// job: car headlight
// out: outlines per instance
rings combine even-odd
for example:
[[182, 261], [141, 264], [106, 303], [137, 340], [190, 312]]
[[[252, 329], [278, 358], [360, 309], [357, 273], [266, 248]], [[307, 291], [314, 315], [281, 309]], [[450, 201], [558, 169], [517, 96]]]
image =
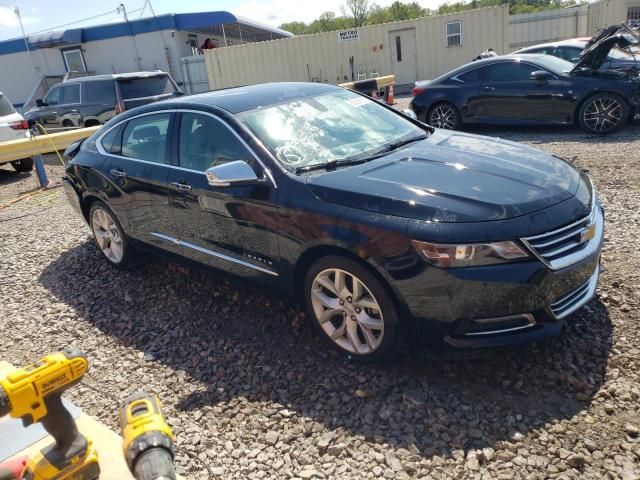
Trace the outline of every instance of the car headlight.
[[412, 240], [413, 245], [424, 260], [433, 265], [442, 268], [448, 268], [465, 267], [487, 265], [504, 263], [523, 259], [529, 257], [528, 253], [516, 243], [512, 241], [507, 241], [487, 243], [467, 244], [441, 244]]

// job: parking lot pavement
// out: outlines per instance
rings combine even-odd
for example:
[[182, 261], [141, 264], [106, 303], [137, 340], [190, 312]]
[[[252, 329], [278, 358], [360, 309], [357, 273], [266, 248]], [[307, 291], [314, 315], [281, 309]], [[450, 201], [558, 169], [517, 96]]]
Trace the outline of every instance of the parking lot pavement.
[[[453, 361], [426, 359], [422, 352], [411, 352], [395, 364], [382, 367], [351, 365], [327, 352], [292, 305], [269, 293], [160, 259], [151, 258], [134, 271], [122, 272], [108, 266], [92, 243], [88, 229], [67, 204], [61, 188], [39, 194], [0, 211], [0, 357], [20, 365], [72, 343], [86, 351], [92, 367], [85, 381], [68, 393], [79, 406], [115, 429], [119, 399], [142, 387], [160, 395], [177, 438], [179, 472], [191, 478], [333, 478], [337, 479], [388, 478], [496, 478], [631, 479], [640, 476], [640, 235], [640, 126], [636, 124], [607, 137], [590, 136], [576, 130], [485, 130], [481, 133], [522, 141], [567, 158], [590, 172], [602, 197], [607, 219], [602, 276], [597, 298], [584, 309], [568, 318], [564, 335], [550, 341], [473, 360]], [[20, 175], [0, 166], [0, 204], [38, 186], [35, 173]], [[63, 168], [49, 157], [46, 164], [51, 177], [59, 180]]]

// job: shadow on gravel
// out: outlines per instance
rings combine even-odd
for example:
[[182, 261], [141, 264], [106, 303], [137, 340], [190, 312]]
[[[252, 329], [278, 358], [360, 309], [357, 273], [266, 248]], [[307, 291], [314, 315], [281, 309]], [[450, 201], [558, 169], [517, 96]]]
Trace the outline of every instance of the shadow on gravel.
[[30, 174], [16, 172], [15, 170], [11, 169], [12, 170], [0, 168], [0, 187], [21, 181], [28, 177]]
[[[361, 435], [370, 440], [405, 448], [419, 457], [458, 455], [454, 450], [490, 447], [501, 441], [509, 441], [558, 420], [570, 418], [585, 409], [604, 380], [605, 367], [612, 343], [612, 327], [606, 307], [597, 300], [567, 320], [567, 329], [560, 337], [544, 343], [502, 352], [481, 359], [454, 362], [425, 360], [416, 352], [387, 367], [352, 365], [333, 355], [303, 326], [292, 326], [301, 315], [289, 305], [278, 298], [244, 286], [232, 286], [227, 280], [155, 258], [133, 272], [121, 272], [107, 265], [91, 242], [86, 242], [56, 258], [45, 270], [39, 280], [58, 300], [72, 306], [81, 317], [125, 345], [144, 351], [150, 361], [165, 363], [179, 377], [186, 374], [177, 387], [184, 393], [175, 408], [188, 412], [206, 406], [221, 406], [227, 418], [233, 418], [240, 408], [226, 403], [241, 396], [252, 402], [276, 402], [261, 405], [254, 403], [256, 411], [269, 416], [269, 426], [293, 414], [310, 419], [339, 434]], [[325, 430], [307, 420], [303, 429], [294, 435], [306, 436]], [[197, 421], [208, 429], [206, 416]]]
[[510, 140], [517, 141], [532, 141], [537, 144], [541, 144], [559, 142], [582, 142], [586, 140], [603, 144], [628, 143], [630, 136], [636, 138], [640, 133], [640, 121], [632, 121], [615, 132], [606, 135], [590, 134], [577, 127], [565, 126], [558, 126], [554, 127], [548, 126], [487, 126], [479, 125], [469, 126], [465, 128], [465, 132], [481, 135], [503, 137]]

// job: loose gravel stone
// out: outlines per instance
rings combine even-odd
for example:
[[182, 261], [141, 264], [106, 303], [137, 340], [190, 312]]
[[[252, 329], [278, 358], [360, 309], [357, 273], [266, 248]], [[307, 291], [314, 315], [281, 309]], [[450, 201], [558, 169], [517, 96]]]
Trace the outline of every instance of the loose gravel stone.
[[[415, 350], [389, 366], [366, 366], [349, 363], [327, 351], [323, 343], [312, 334], [301, 311], [283, 298], [249, 285], [158, 258], [149, 258], [131, 271], [114, 270], [102, 260], [83, 221], [70, 208], [61, 189], [44, 192], [0, 210], [0, 358], [21, 366], [70, 344], [80, 347], [90, 358], [90, 370], [83, 382], [68, 392], [69, 399], [116, 431], [119, 402], [140, 388], [159, 394], [176, 437], [176, 466], [187, 479], [381, 479], [613, 479], [640, 478], [640, 447], [637, 420], [640, 416], [640, 162], [640, 126], [636, 123], [608, 136], [591, 136], [573, 129], [483, 130], [478, 132], [527, 143], [563, 157], [589, 172], [599, 191], [608, 219], [602, 261], [604, 267], [595, 301], [567, 319], [564, 333], [553, 340], [502, 351], [471, 360], [445, 361]], [[35, 173], [17, 175], [3, 165], [0, 169], [0, 205], [38, 186]], [[64, 169], [48, 156], [46, 169], [53, 180], [59, 181]]]

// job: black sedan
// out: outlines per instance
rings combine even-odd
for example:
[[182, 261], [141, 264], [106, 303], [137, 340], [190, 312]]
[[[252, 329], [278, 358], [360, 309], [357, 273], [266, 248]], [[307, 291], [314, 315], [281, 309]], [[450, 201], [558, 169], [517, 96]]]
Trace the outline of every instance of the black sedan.
[[608, 133], [623, 125], [640, 110], [640, 78], [633, 74], [600, 68], [614, 45], [630, 45], [636, 38], [621, 36], [606, 38], [589, 48], [575, 65], [557, 57], [541, 54], [524, 54], [500, 56], [469, 63], [432, 81], [418, 82], [413, 90], [414, 97], [411, 103], [411, 107], [419, 119], [439, 128], [458, 129], [467, 124], [522, 125], [570, 125], [577, 124], [590, 133]]
[[70, 202], [91, 227], [98, 247], [108, 262], [124, 269], [138, 258], [136, 251], [142, 249], [180, 257], [281, 290], [305, 303], [310, 321], [332, 347], [358, 360], [380, 360], [400, 351], [403, 338], [419, 338], [424, 333], [442, 345], [461, 348], [498, 346], [526, 342], [558, 334], [563, 319], [593, 298], [599, 273], [599, 258], [603, 235], [603, 213], [590, 178], [563, 160], [536, 149], [506, 141], [432, 128], [357, 93], [325, 84], [283, 83], [244, 87], [170, 100], [135, 109], [114, 119], [83, 143], [68, 148], [65, 188]]

